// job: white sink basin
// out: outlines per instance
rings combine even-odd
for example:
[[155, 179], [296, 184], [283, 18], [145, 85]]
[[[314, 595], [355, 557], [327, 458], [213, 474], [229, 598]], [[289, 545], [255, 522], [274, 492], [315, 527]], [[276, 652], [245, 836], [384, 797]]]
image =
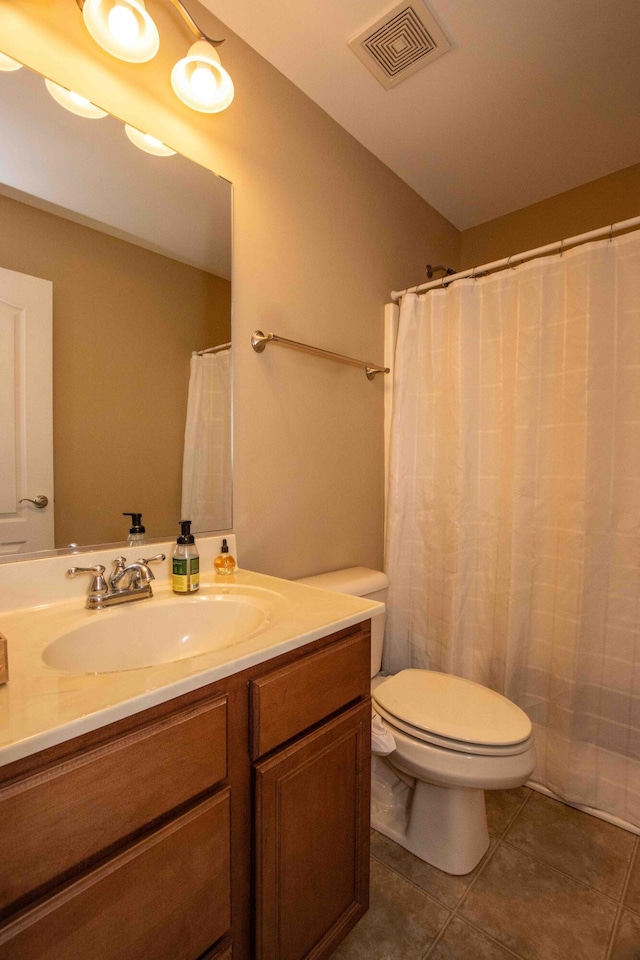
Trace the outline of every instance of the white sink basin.
[[184, 659], [232, 646], [267, 628], [280, 617], [286, 601], [274, 592], [256, 588], [239, 591], [223, 588], [184, 597], [153, 598], [100, 611], [84, 612], [82, 624], [64, 630], [43, 650], [42, 657], [47, 665], [62, 670], [77, 673], [102, 673], [136, 669]]

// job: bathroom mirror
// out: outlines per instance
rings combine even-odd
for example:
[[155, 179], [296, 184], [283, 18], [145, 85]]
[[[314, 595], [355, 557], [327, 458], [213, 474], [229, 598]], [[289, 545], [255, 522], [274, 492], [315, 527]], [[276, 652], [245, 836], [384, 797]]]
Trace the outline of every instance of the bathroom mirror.
[[[126, 137], [123, 123], [111, 117], [87, 120], [64, 109], [50, 96], [42, 77], [24, 68], [0, 74], [0, 280], [18, 274], [48, 282], [52, 296], [52, 411], [47, 409], [46, 374], [29, 371], [29, 349], [20, 354], [31, 330], [30, 319], [12, 294], [0, 289], [0, 353], [15, 353], [15, 381], [8, 409], [0, 407], [5, 445], [16, 450], [14, 475], [7, 490], [0, 489], [0, 560], [34, 553], [32, 546], [11, 532], [34, 516], [53, 514], [53, 541], [39, 542], [37, 550], [125, 542], [130, 522], [124, 511], [141, 513], [148, 539], [176, 536], [182, 508], [182, 479], [189, 378], [204, 374], [190, 369], [204, 359], [208, 378], [213, 368], [215, 401], [198, 426], [191, 396], [188, 471], [209, 471], [193, 480], [200, 514], [193, 527], [199, 532], [231, 528], [231, 393], [229, 379], [231, 328], [231, 183], [181, 156], [157, 157], [142, 151]], [[41, 489], [26, 481], [26, 468], [42, 451], [25, 451], [20, 429], [24, 411], [20, 391], [28, 379], [34, 383], [42, 420], [53, 422], [53, 489]], [[19, 499], [45, 495], [50, 503], [44, 509]], [[191, 360], [198, 351], [209, 351], [202, 359]], [[8, 402], [6, 384], [0, 402]]]

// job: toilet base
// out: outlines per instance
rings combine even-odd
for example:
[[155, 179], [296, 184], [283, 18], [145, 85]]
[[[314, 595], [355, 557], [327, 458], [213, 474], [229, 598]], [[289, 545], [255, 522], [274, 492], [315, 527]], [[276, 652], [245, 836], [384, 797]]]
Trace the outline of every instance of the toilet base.
[[399, 829], [397, 818], [394, 822], [382, 816], [372, 815], [372, 826], [422, 860], [449, 874], [463, 875], [472, 871], [482, 858], [489, 846], [484, 790], [471, 788], [449, 788], [416, 781], [411, 797], [406, 831]]

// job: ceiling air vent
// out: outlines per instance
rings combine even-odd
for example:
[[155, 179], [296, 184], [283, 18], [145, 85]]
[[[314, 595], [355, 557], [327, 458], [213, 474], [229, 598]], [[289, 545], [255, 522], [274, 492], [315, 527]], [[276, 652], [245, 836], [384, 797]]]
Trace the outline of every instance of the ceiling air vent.
[[388, 89], [405, 79], [410, 75], [448, 51], [452, 47], [428, 10], [419, 0], [401, 3], [396, 5], [349, 42], [349, 46], [381, 84]]

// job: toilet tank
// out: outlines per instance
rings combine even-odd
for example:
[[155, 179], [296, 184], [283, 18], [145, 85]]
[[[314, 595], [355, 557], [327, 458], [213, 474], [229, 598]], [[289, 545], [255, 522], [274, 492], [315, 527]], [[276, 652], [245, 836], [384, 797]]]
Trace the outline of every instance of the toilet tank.
[[[297, 582], [333, 592], [342, 593], [375, 601], [386, 603], [389, 583], [387, 575], [381, 571], [359, 566], [332, 571], [314, 576], [299, 579]], [[371, 625], [371, 678], [377, 675], [381, 668], [384, 631], [386, 616], [383, 614], [372, 618]]]

